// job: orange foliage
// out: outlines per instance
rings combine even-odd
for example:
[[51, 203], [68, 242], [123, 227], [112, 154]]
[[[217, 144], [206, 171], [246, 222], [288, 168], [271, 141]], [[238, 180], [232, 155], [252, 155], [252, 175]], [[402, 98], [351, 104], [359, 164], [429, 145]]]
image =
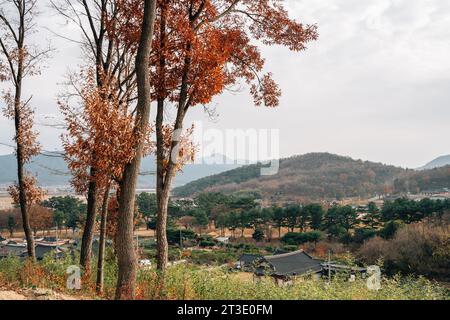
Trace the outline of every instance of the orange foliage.
[[[35, 177], [31, 175], [26, 175], [23, 179], [26, 200], [27, 202], [27, 207], [41, 202], [46, 193], [43, 189], [37, 186], [37, 182]], [[19, 205], [19, 187], [18, 183], [16, 183], [8, 188], [8, 192], [13, 200], [13, 204]]]
[[[159, 28], [155, 28], [153, 48], [153, 79], [154, 93], [173, 102], [180, 102], [180, 87], [189, 59], [188, 78], [188, 101], [186, 107], [210, 103], [213, 97], [222, 93], [225, 88], [235, 85], [241, 78], [252, 86], [250, 91], [254, 98], [256, 105], [277, 106], [281, 93], [270, 73], [260, 76], [264, 66], [264, 60], [257, 45], [253, 44], [253, 38], [267, 45], [283, 45], [294, 51], [306, 50], [306, 43], [317, 38], [316, 26], [305, 26], [291, 19], [283, 6], [282, 1], [260, 0], [160, 0], [158, 7], [158, 18], [156, 25], [164, 24], [165, 33], [161, 33]], [[156, 67], [162, 56], [166, 60], [164, 73]]]
[[[178, 109], [177, 119], [173, 126], [163, 126], [164, 170], [168, 170], [170, 160], [175, 163], [171, 169], [179, 171], [186, 161], [173, 161], [177, 156], [172, 149], [180, 150], [184, 156], [190, 154], [191, 160], [196, 149], [186, 141], [173, 143], [173, 131], [180, 131], [186, 113], [190, 107], [209, 104], [215, 96], [222, 94], [225, 89], [235, 86], [242, 80], [249, 85], [256, 106], [276, 107], [279, 103], [281, 91], [270, 73], [263, 73], [265, 63], [255, 39], [265, 45], [282, 45], [293, 51], [301, 51], [306, 49], [306, 43], [317, 39], [317, 28], [313, 25], [304, 25], [291, 19], [283, 6], [283, 0], [159, 0], [157, 6], [157, 16], [150, 65], [151, 71], [153, 100], [166, 101], [175, 104]], [[121, 0], [119, 4], [119, 15], [125, 20], [118, 25], [120, 37], [126, 41], [138, 43], [142, 18], [142, 10], [140, 0]]]
[[[68, 126], [68, 133], [62, 136], [66, 160], [73, 175], [72, 184], [79, 193], [85, 193], [90, 179], [95, 179], [98, 185], [104, 188], [111, 180], [120, 181], [125, 164], [132, 160], [135, 153], [133, 149], [139, 139], [147, 139], [145, 153], [150, 152], [151, 146], [149, 128], [144, 137], [134, 132], [134, 116], [129, 112], [127, 104], [120, 104], [117, 98], [118, 89], [114, 81], [105, 79], [103, 88], [98, 88], [92, 70], [82, 74], [85, 82], [79, 93], [83, 109], [72, 108], [67, 101], [58, 103]], [[88, 170], [95, 167], [95, 175], [91, 176]]]
[[43, 207], [39, 205], [32, 205], [30, 208], [30, 225], [32, 229], [36, 231], [41, 230], [45, 230], [51, 228], [53, 225], [53, 212], [51, 209]]

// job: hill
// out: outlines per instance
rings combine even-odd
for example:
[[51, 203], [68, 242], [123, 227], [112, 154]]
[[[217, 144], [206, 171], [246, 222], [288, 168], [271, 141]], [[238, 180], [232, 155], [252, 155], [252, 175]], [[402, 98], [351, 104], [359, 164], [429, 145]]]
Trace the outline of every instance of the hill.
[[307, 199], [316, 200], [326, 198], [336, 198], [360, 196], [365, 197], [384, 193], [387, 185], [392, 185], [396, 176], [412, 171], [384, 164], [352, 159], [347, 157], [326, 153], [311, 153], [306, 155], [296, 156], [280, 160], [280, 168], [278, 174], [271, 176], [260, 176], [261, 164], [250, 165], [194, 181], [184, 186], [174, 189], [174, 195], [182, 197], [191, 196], [204, 191], [219, 191], [230, 193], [240, 190], [258, 190], [264, 198], [270, 200], [294, 200]]
[[[32, 159], [34, 160], [25, 168], [37, 176], [40, 185], [47, 187], [57, 187], [68, 186], [71, 176], [66, 164], [62, 158], [40, 155]], [[189, 164], [179, 174], [175, 182], [175, 186], [180, 186], [201, 178], [219, 173], [239, 167], [241, 165], [235, 164], [227, 164], [231, 162], [226, 161], [225, 164], [207, 164], [212, 159], [207, 158], [199, 164]], [[16, 161], [13, 154], [0, 156], [0, 185], [8, 185], [17, 180], [16, 174]], [[154, 188], [156, 183], [153, 175], [143, 175], [139, 177], [138, 184], [138, 188]], [[141, 172], [146, 173], [150, 173], [156, 170], [155, 158], [152, 155], [143, 159]], [[217, 160], [217, 156], [213, 159]]]
[[433, 192], [437, 190], [450, 189], [450, 165], [447, 166], [437, 167], [433, 169], [416, 171], [410, 171], [406, 174], [402, 174], [394, 180], [394, 191], [398, 193], [411, 192], [411, 193], [426, 192]]
[[446, 155], [437, 158], [428, 163], [424, 166], [420, 168], [420, 170], [424, 170], [437, 168], [446, 166], [450, 165], [450, 155]]

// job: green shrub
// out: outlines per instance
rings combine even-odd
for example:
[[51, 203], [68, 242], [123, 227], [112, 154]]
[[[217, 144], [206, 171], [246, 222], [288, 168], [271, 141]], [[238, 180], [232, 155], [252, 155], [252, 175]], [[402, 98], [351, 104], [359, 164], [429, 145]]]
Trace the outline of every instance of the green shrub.
[[[298, 250], [298, 246], [294, 245], [286, 245], [284, 246], [283, 246], [281, 250], [283, 250], [285, 252], [292, 252]], [[280, 250], [278, 250], [278, 253], [280, 253]]]
[[259, 228], [255, 230], [252, 236], [252, 238], [256, 241], [260, 242], [260, 241], [264, 240], [265, 235], [263, 231]]
[[298, 233], [294, 232], [290, 232], [283, 236], [281, 239], [282, 242], [289, 245], [300, 245], [309, 242], [318, 242], [321, 238], [322, 240], [323, 234], [319, 231], [310, 231], [312, 232]]
[[209, 247], [214, 247], [216, 244], [217, 243], [213, 241], [203, 240], [199, 242], [199, 246], [204, 248]]
[[354, 234], [353, 237], [353, 242], [360, 243], [360, 244], [364, 242], [364, 241], [374, 237], [377, 235], [377, 231], [375, 229], [363, 228], [359, 228], [361, 229], [356, 229]]
[[167, 235], [168, 243], [174, 245], [176, 245], [180, 244], [180, 236], [181, 236], [183, 240], [195, 239], [196, 238], [196, 234], [194, 231], [190, 230], [172, 229], [168, 229], [167, 231]]
[[379, 235], [383, 238], [386, 239], [390, 239], [394, 237], [396, 233], [401, 227], [404, 224], [400, 221], [394, 220], [396, 221], [391, 221], [387, 222], [383, 228], [379, 231]]

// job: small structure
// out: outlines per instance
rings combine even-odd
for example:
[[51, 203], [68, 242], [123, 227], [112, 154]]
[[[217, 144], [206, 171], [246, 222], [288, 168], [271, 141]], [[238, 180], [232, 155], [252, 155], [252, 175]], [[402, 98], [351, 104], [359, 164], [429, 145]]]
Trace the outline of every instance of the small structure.
[[51, 244], [44, 244], [40, 243], [35, 246], [35, 252], [37, 261], [38, 260], [40, 260], [44, 259], [45, 255], [49, 254], [50, 253], [54, 254], [56, 259], [60, 259], [64, 253], [64, 252], [59, 246]]
[[7, 244], [0, 247], [0, 258], [4, 258], [12, 256], [20, 256], [24, 253], [26, 253], [26, 245], [24, 244], [20, 244], [16, 242], [10, 240]]
[[281, 286], [282, 285], [291, 284], [294, 277], [308, 275], [318, 275], [322, 273], [323, 268], [321, 264], [323, 262], [313, 258], [302, 250], [271, 256], [264, 256], [258, 263], [258, 265], [255, 271], [255, 277], [261, 277], [267, 275], [273, 277], [277, 284]]
[[238, 263], [237, 261], [236, 266], [236, 268], [241, 270], [242, 271], [250, 272], [254, 272], [256, 268], [259, 261], [263, 259], [263, 256], [261, 255], [248, 254], [244, 254], [239, 257]]
[[230, 239], [229, 237], [217, 237], [216, 239], [219, 243], [228, 244]]
[[346, 272], [350, 274], [350, 278], [354, 278], [351, 276], [355, 276], [358, 272], [362, 277], [363, 278], [365, 278], [367, 272], [367, 268], [360, 267], [354, 266], [350, 266], [339, 264], [334, 263], [330, 263], [326, 262], [328, 263], [322, 263], [323, 272], [324, 274], [328, 274], [330, 273], [334, 274], [338, 272]]
[[57, 246], [61, 246], [66, 244], [67, 242], [66, 240], [62, 239], [58, 239], [55, 237], [45, 237], [42, 239], [36, 240], [36, 244], [50, 245]]

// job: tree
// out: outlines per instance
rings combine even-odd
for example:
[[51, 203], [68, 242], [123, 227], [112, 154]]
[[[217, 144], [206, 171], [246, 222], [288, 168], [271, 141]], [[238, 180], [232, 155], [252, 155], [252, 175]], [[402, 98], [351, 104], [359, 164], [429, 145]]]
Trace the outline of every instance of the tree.
[[[165, 234], [169, 196], [175, 175], [187, 161], [192, 160], [194, 149], [186, 140], [192, 130], [184, 131], [183, 124], [187, 113], [193, 107], [210, 103], [214, 97], [221, 94], [225, 88], [232, 86], [242, 79], [248, 83], [256, 105], [278, 106], [280, 91], [270, 74], [260, 75], [264, 65], [259, 48], [251, 43], [252, 37], [267, 45], [283, 45], [294, 51], [304, 50], [306, 42], [317, 39], [316, 26], [305, 26], [290, 19], [279, 0], [275, 4], [268, 0], [195, 0], [159, 1], [158, 9], [157, 30], [154, 45], [155, 49], [153, 75], [154, 99], [157, 103], [156, 131], [157, 163], [158, 238], [158, 270], [165, 270], [167, 263], [168, 249]], [[169, 125], [165, 124], [164, 114], [168, 103], [175, 104], [176, 114], [174, 122]]]
[[273, 219], [275, 227], [279, 228], [278, 229], [278, 235], [280, 239], [281, 237], [281, 228], [285, 225], [286, 217], [286, 213], [284, 209], [280, 207], [274, 207], [273, 212]]
[[381, 222], [380, 223], [381, 219], [380, 211], [376, 204], [374, 202], [370, 202], [367, 207], [367, 212], [365, 215], [362, 220], [363, 223], [373, 229], [379, 226], [380, 226]]
[[[136, 59], [136, 72], [138, 95], [136, 111], [136, 121], [134, 127], [134, 132], [141, 138], [134, 146], [135, 154], [133, 158], [126, 164], [120, 186], [120, 194], [118, 206], [118, 229], [117, 242], [118, 264], [118, 278], [116, 292], [116, 299], [125, 299], [134, 298], [135, 294], [136, 268], [136, 259], [133, 244], [134, 207], [137, 179], [139, 172], [141, 160], [144, 150], [145, 142], [142, 138], [147, 133], [150, 114], [151, 95], [150, 80], [150, 74], [148, 66], [151, 51], [155, 17], [156, 11], [156, 0], [145, 0], [140, 39]], [[160, 236], [158, 231], [158, 245], [161, 240], [167, 244], [167, 236], [165, 232]]]
[[345, 206], [334, 205], [330, 208], [329, 208], [326, 214], [324, 227], [328, 232], [332, 236], [342, 238], [350, 236], [349, 231], [356, 226], [359, 222], [358, 216], [356, 210], [349, 205]]
[[356, 210], [351, 207], [351, 206], [347, 205], [339, 208], [339, 223], [348, 233], [350, 229], [352, 229], [358, 222], [359, 224], [358, 216]]
[[177, 222], [185, 227], [185, 229], [190, 229], [196, 222], [196, 218], [193, 216], [182, 216]]
[[257, 228], [254, 232], [252, 236], [252, 237], [255, 241], [259, 242], [263, 240], [264, 240], [265, 235], [263, 231], [261, 229]]
[[231, 198], [222, 193], [201, 193], [195, 197], [195, 204], [200, 208], [204, 210], [210, 218], [215, 219], [214, 212], [217, 208], [221, 206], [225, 206], [229, 203], [230, 199]]
[[71, 196], [66, 196], [62, 197], [52, 197], [46, 200], [42, 201], [41, 205], [45, 207], [53, 209], [55, 218], [56, 219], [55, 224], [56, 222], [60, 228], [64, 226], [73, 230], [73, 233], [76, 228], [84, 222], [84, 216], [86, 212], [86, 204], [81, 201], [75, 197]]
[[13, 237], [15, 226], [16, 228], [16, 220], [14, 216], [15, 215], [8, 215], [7, 223], [7, 227], [10, 234], [10, 237]]
[[156, 216], [156, 196], [157, 195], [144, 192], [140, 193], [137, 197], [137, 204], [139, 211], [144, 217], [147, 223], [150, 219], [151, 217]]
[[29, 37], [35, 30], [36, 0], [14, 0], [1, 3], [0, 14], [0, 82], [11, 81], [12, 89], [7, 90], [3, 97], [6, 106], [3, 111], [5, 116], [14, 121], [15, 129], [15, 149], [17, 164], [17, 183], [9, 188], [9, 192], [16, 204], [20, 206], [23, 227], [27, 243], [27, 251], [30, 258], [35, 261], [35, 250], [34, 239], [30, 225], [29, 207], [38, 201], [44, 192], [37, 187], [35, 178], [24, 170], [24, 165], [40, 152], [40, 146], [37, 140], [37, 132], [33, 131], [33, 120], [34, 112], [30, 105], [31, 97], [24, 101], [22, 92], [24, 79], [39, 74], [39, 63], [48, 56], [50, 49], [43, 50], [29, 43]]
[[287, 227], [289, 227], [291, 232], [294, 232], [294, 228], [298, 225], [298, 220], [301, 210], [300, 206], [296, 205], [291, 205], [285, 208], [286, 216], [286, 223]]
[[301, 233], [305, 231], [305, 229], [309, 223], [310, 219], [310, 212], [302, 207], [299, 207], [298, 225], [300, 229]]
[[200, 230], [199, 234], [201, 235], [202, 228], [206, 227], [207, 226], [209, 221], [208, 218], [208, 217], [205, 211], [200, 209], [196, 209], [198, 210], [194, 210], [192, 214], [195, 220], [195, 224]]
[[310, 205], [306, 205], [303, 209], [304, 211], [308, 212], [308, 216], [310, 217], [310, 225], [311, 229], [316, 230], [320, 230], [322, 223], [324, 215], [324, 211], [322, 206], [319, 204], [308, 204]]
[[240, 223], [240, 216], [236, 211], [232, 211], [227, 215], [226, 220], [226, 225], [227, 227], [232, 233], [233, 238], [235, 238], [235, 230], [239, 227]]
[[39, 230], [47, 230], [51, 228], [54, 224], [54, 220], [53, 211], [40, 205], [33, 205], [29, 207], [30, 215], [30, 225], [33, 231], [35, 236]]
[[[126, 1], [118, 0], [51, 0], [52, 7], [67, 20], [80, 28], [83, 37], [81, 41], [86, 57], [86, 65], [82, 66], [80, 72], [70, 75], [68, 83], [72, 90], [63, 96], [64, 100], [59, 102], [67, 124], [69, 134], [64, 137], [65, 158], [74, 177], [72, 181], [78, 193], [87, 195], [86, 215], [81, 246], [80, 263], [86, 272], [89, 272], [94, 226], [98, 209], [104, 206], [104, 194], [108, 194], [106, 188], [113, 188], [121, 178], [124, 167], [134, 156], [133, 145], [139, 138], [134, 135], [132, 110], [129, 110], [135, 99], [136, 83], [134, 58], [136, 54], [136, 43], [129, 40], [124, 31], [125, 26], [130, 17], [123, 14], [122, 7]], [[139, 1], [133, 1], [134, 8], [127, 15], [142, 9]], [[69, 104], [73, 97], [78, 98], [75, 107]]]

